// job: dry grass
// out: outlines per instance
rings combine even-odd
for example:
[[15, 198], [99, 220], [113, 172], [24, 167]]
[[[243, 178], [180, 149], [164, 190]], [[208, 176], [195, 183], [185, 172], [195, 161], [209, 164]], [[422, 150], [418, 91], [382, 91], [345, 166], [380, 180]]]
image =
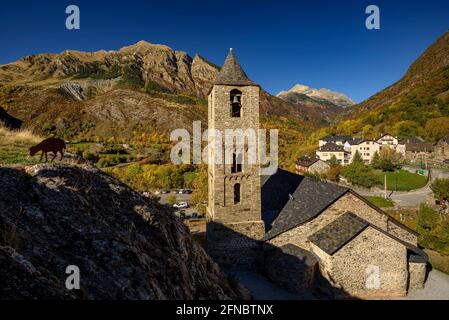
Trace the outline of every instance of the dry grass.
[[441, 255], [433, 250], [425, 249], [425, 252], [428, 254], [430, 262], [433, 267], [434, 268], [443, 272], [447, 274], [449, 274], [449, 256], [445, 256]]
[[37, 144], [44, 139], [39, 136], [34, 134], [28, 130], [10, 130], [0, 123], [0, 164], [32, 164], [37, 163], [36, 158], [29, 157], [28, 150], [32, 146]]
[[2, 139], [1, 145], [2, 144], [21, 143], [36, 144], [43, 140], [43, 138], [39, 136], [36, 135], [30, 131], [25, 129], [26, 130], [10, 130], [3, 125], [4, 124], [0, 122], [0, 136]]

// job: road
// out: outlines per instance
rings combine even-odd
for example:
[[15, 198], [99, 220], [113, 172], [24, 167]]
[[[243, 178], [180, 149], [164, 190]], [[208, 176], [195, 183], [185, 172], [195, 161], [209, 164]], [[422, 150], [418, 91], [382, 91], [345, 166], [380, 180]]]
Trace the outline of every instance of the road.
[[[397, 206], [402, 207], [415, 207], [422, 203], [426, 203], [429, 195], [432, 194], [432, 190], [430, 189], [430, 185], [432, 181], [438, 178], [449, 179], [449, 171], [446, 169], [436, 168], [432, 168], [431, 180], [425, 187], [410, 192], [388, 191], [388, 196], [394, 201]], [[355, 191], [364, 196], [375, 196], [384, 197], [384, 192], [380, 191], [375, 192], [358, 190], [354, 189]], [[414, 169], [420, 169], [417, 167], [408, 167]]]

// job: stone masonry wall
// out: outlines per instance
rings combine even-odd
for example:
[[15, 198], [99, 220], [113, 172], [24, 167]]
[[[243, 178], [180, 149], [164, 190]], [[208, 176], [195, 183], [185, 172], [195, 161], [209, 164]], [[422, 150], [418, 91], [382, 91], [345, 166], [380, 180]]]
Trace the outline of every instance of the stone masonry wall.
[[[331, 280], [334, 286], [352, 297], [366, 298], [406, 296], [408, 279], [407, 258], [407, 252], [405, 246], [377, 230], [371, 227], [369, 227], [338, 251], [332, 257], [323, 252], [318, 252], [313, 248], [315, 254], [322, 256], [327, 255], [323, 260], [328, 262], [323, 264], [324, 276]], [[377, 271], [378, 270], [379, 282], [376, 281]]]
[[409, 262], [409, 289], [423, 289], [424, 287], [426, 276], [426, 263], [421, 263]]
[[[260, 167], [258, 163], [248, 163], [248, 154], [251, 150], [247, 140], [245, 142], [245, 147], [249, 147], [243, 150], [243, 159], [242, 172], [233, 173], [231, 169], [232, 165], [232, 153], [238, 153], [242, 150], [227, 150], [223, 147], [227, 136], [235, 135], [225, 131], [231, 129], [254, 130], [256, 141], [259, 127], [259, 86], [246, 86], [240, 87], [220, 85], [215, 85], [209, 96], [209, 129], [217, 129], [222, 134], [222, 142], [221, 151], [222, 159], [214, 163], [210, 162], [208, 169], [209, 181], [208, 209], [207, 244], [208, 253], [220, 264], [227, 267], [241, 267], [254, 269], [261, 256], [259, 240], [263, 237], [265, 230], [261, 215]], [[242, 106], [241, 117], [235, 118], [231, 116], [230, 93], [234, 88], [242, 92]], [[234, 203], [234, 188], [236, 184], [240, 184], [240, 203]], [[229, 162], [225, 163], [227, 151], [231, 156]], [[213, 154], [209, 154], [210, 161]]]

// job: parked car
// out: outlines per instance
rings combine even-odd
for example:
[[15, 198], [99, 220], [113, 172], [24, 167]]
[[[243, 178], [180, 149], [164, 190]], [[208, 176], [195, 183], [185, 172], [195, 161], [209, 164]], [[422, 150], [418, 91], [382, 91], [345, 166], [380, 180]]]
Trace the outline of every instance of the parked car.
[[167, 194], [170, 192], [167, 190], [160, 190], [160, 194]]
[[144, 192], [141, 194], [145, 197], [150, 197], [151, 194], [148, 192]]
[[191, 190], [185, 189], [181, 189], [180, 191], [179, 189], [179, 194], [191, 194], [194, 192]]
[[186, 202], [180, 202], [173, 205], [173, 207], [177, 209], [184, 209], [189, 207], [188, 203]]
[[201, 214], [194, 212], [196, 213], [192, 213], [191, 218], [192, 219], [200, 219], [204, 217], [205, 216]]

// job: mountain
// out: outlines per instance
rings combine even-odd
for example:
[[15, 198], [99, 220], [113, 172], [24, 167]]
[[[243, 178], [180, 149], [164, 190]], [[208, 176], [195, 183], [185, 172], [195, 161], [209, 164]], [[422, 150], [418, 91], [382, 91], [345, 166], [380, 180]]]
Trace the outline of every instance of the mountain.
[[387, 131], [402, 138], [417, 135], [425, 137], [432, 142], [445, 135], [449, 135], [449, 84], [449, 32], [447, 32], [428, 48], [410, 67], [402, 79], [363, 102], [348, 109], [343, 120], [337, 127], [337, 131], [346, 131], [347, 133], [360, 132], [368, 136], [374, 136]]
[[355, 102], [343, 94], [336, 92], [323, 88], [318, 90], [301, 84], [298, 84], [289, 90], [281, 92], [276, 96], [286, 101], [294, 104], [303, 103], [309, 104], [316, 103], [327, 104], [330, 106], [336, 106], [342, 108], [347, 108], [355, 105]]
[[[198, 54], [191, 58], [187, 53], [174, 50], [167, 46], [142, 41], [115, 51], [99, 51], [90, 53], [70, 50], [57, 54], [40, 54], [28, 56], [9, 64], [0, 66], [0, 105], [10, 116], [22, 121], [24, 126], [39, 132], [52, 127], [61, 137], [91, 139], [95, 137], [106, 139], [117, 135], [125, 139], [136, 133], [166, 133], [178, 128], [192, 128], [192, 120], [200, 120], [207, 127], [207, 94], [219, 72], [220, 68]], [[336, 115], [332, 107], [325, 103], [316, 102], [313, 106], [309, 104], [292, 104], [272, 96], [263, 90], [261, 100], [261, 115], [268, 117], [280, 117], [308, 126], [323, 126], [333, 120]]]
[[[31, 300], [40, 299], [134, 300], [249, 299], [248, 292], [237, 283], [228, 282], [225, 276], [197, 242], [193, 240], [187, 228], [167, 206], [160, 205], [156, 199], [145, 198], [122, 183], [92, 166], [56, 165], [43, 164], [28, 167], [0, 168], [0, 178], [2, 185], [0, 196], [0, 272], [2, 276], [0, 290], [0, 300], [23, 299]], [[78, 266], [80, 273], [80, 290], [66, 290], [66, 268], [71, 265]]]

